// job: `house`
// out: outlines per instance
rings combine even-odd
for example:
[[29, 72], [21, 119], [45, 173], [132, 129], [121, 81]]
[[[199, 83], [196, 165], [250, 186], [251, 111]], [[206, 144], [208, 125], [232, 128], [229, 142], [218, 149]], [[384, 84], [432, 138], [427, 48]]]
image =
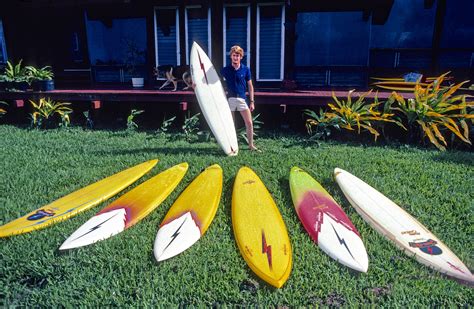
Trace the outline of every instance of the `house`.
[[279, 89], [283, 79], [295, 80], [300, 89], [346, 87], [366, 88], [370, 82], [369, 76], [400, 76], [405, 72], [417, 71], [429, 75], [436, 75], [449, 70], [459, 79], [473, 79], [474, 61], [474, 0], [335, 0], [331, 1], [305, 0], [268, 1], [260, 0], [237, 1], [165, 0], [145, 1], [131, 0], [13, 0], [0, 3], [0, 61], [24, 59], [25, 63], [38, 66], [51, 65], [55, 71], [57, 87], [81, 87], [89, 85], [102, 86], [128, 84], [131, 76], [125, 65], [130, 44], [143, 53], [136, 60], [136, 67], [151, 85], [158, 82], [153, 75], [153, 68], [161, 64], [187, 65], [192, 42], [196, 41], [206, 50], [218, 69], [228, 62], [228, 49], [235, 44], [241, 45], [246, 51], [245, 63], [250, 66], [257, 89]]

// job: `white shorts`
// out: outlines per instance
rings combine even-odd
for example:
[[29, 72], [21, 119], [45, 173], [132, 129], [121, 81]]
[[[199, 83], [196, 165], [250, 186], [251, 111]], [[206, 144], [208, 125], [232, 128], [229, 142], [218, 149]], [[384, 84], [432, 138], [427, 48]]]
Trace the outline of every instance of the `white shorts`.
[[232, 112], [237, 111], [241, 111], [249, 109], [248, 105], [246, 103], [245, 99], [233, 97], [229, 97], [231, 98], [228, 98], [228, 101], [230, 109]]

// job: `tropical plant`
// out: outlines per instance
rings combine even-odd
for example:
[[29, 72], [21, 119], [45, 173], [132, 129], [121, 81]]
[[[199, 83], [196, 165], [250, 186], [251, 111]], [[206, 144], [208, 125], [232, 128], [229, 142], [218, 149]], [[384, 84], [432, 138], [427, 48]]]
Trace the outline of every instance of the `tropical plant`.
[[137, 42], [133, 39], [124, 39], [125, 47], [125, 66], [128, 73], [133, 77], [137, 77], [138, 73], [137, 66], [145, 62], [146, 51], [139, 48]]
[[322, 109], [319, 110], [319, 114], [309, 109], [303, 110], [304, 114], [309, 117], [306, 122], [306, 127], [307, 131], [310, 136], [310, 140], [319, 139], [325, 139], [329, 137], [331, 133], [331, 129], [334, 128], [340, 130], [338, 119], [333, 117], [332, 118], [327, 116], [325, 111]]
[[9, 82], [31, 82], [30, 77], [27, 72], [26, 67], [22, 66], [22, 60], [20, 60], [17, 64], [13, 64], [9, 61], [8, 60], [5, 68], [5, 72], [2, 76], [2, 81]]
[[135, 121], [135, 117], [138, 115], [143, 113], [144, 111], [145, 110], [140, 110], [132, 109], [130, 114], [127, 118], [127, 130], [132, 131], [138, 129], [138, 125]]
[[198, 113], [190, 117], [189, 114], [185, 117], [184, 124], [182, 125], [182, 129], [186, 137], [186, 139], [190, 140], [194, 133], [199, 131], [199, 117], [200, 113]]
[[32, 125], [38, 128], [44, 127], [48, 127], [52, 125], [52, 121], [58, 116], [64, 122], [66, 118], [68, 122], [70, 117], [64, 117], [72, 112], [72, 110], [69, 106], [72, 103], [64, 102], [58, 102], [54, 101], [49, 98], [40, 98], [39, 103], [32, 100], [29, 100], [33, 108], [33, 112], [31, 113]]
[[46, 66], [42, 68], [37, 68], [33, 66], [26, 66], [26, 71], [29, 76], [34, 80], [52, 80], [54, 76], [50, 66]]
[[440, 150], [444, 151], [448, 145], [445, 136], [442, 132], [450, 132], [467, 144], [471, 144], [469, 137], [469, 128], [468, 121], [473, 121], [474, 117], [472, 110], [474, 106], [474, 102], [467, 102], [468, 95], [458, 95], [454, 96], [455, 92], [469, 81], [462, 82], [456, 85], [441, 88], [441, 83], [449, 72], [440, 76], [433, 82], [424, 87], [419, 84], [415, 85], [414, 97], [406, 100], [399, 94], [394, 91], [389, 99], [397, 102], [398, 106], [393, 109], [402, 113], [405, 117], [408, 125], [411, 131], [422, 133], [422, 138], [428, 137], [429, 141]]
[[[258, 132], [260, 131], [261, 127], [264, 123], [264, 122], [258, 119], [260, 115], [259, 113], [252, 118], [253, 124], [253, 134], [254, 136], [258, 136]], [[237, 130], [237, 135], [247, 143], [248, 143], [248, 137], [247, 139], [246, 129], [245, 125], [244, 125]]]
[[71, 111], [69, 112], [67, 112], [62, 115], [61, 116], [61, 121], [59, 125], [59, 127], [64, 128], [68, 128], [70, 124], [70, 119], [69, 114], [73, 112]]
[[349, 90], [346, 101], [337, 99], [333, 91], [332, 96], [335, 104], [328, 103], [329, 109], [331, 110], [321, 114], [316, 118], [312, 117], [306, 113], [310, 118], [306, 120], [306, 124], [308, 132], [312, 132], [312, 127], [321, 125], [322, 122], [324, 126], [331, 126], [348, 130], [353, 132], [357, 130], [358, 135], [362, 129], [366, 130], [373, 135], [375, 140], [380, 136], [379, 131], [375, 128], [374, 124], [377, 123], [389, 122], [394, 123], [404, 128], [402, 124], [395, 118], [393, 113], [387, 113], [384, 108], [381, 112], [379, 109], [382, 102], [378, 102], [377, 95], [372, 103], [366, 103], [365, 98], [373, 91], [371, 90], [359, 96], [359, 98], [355, 101], [352, 100], [351, 96], [354, 90]]
[[86, 119], [86, 124], [85, 122], [86, 128], [93, 129], [94, 125], [94, 123], [90, 115], [90, 112], [88, 111], [84, 111], [83, 114], [84, 115]]
[[[1, 108], [0, 109], [0, 117], [7, 113], [7, 111], [5, 109]], [[8, 105], [8, 103], [3, 101], [0, 101], [0, 104], [7, 105]]]
[[164, 118], [162, 123], [158, 131], [164, 133], [168, 132], [169, 129], [176, 118], [176, 116], [174, 116], [168, 119]]

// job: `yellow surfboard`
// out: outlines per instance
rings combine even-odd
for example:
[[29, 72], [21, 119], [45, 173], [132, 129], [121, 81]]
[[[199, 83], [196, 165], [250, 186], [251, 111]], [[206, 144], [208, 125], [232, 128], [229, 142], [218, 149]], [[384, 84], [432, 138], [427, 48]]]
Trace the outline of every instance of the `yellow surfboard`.
[[232, 221], [235, 238], [240, 251], [244, 259], [252, 270], [261, 278], [268, 283], [279, 288], [286, 282], [290, 274], [292, 267], [292, 249], [285, 224], [277, 207], [270, 194], [261, 180], [249, 167], [242, 167], [237, 174], [234, 185], [232, 197]]
[[0, 227], [0, 237], [7, 237], [25, 233], [44, 228], [55, 223], [65, 220], [104, 201], [113, 196], [137, 180], [141, 177], [157, 164], [158, 160], [154, 159], [143, 163], [113, 175], [67, 195], [55, 201], [29, 213]]
[[161, 204], [173, 191], [187, 172], [189, 165], [185, 162], [174, 166], [162, 172], [141, 184], [128, 192], [103, 209], [77, 229], [61, 246], [59, 250], [66, 250], [86, 246], [111, 237], [118, 234], [134, 225], [143, 219]]
[[219, 165], [215, 164], [205, 169], [199, 176], [198, 175], [177, 199], [168, 212], [161, 224], [154, 243], [154, 254], [157, 261], [162, 261], [177, 255], [190, 247], [204, 235], [215, 216], [221, 196], [223, 181], [223, 174], [222, 169]]

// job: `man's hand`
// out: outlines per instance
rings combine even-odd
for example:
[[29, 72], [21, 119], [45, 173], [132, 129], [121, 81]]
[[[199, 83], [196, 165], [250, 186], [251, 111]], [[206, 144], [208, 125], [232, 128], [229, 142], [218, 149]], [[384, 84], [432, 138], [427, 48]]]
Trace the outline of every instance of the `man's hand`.
[[253, 112], [255, 108], [255, 105], [253, 101], [251, 101], [249, 107], [250, 111]]

